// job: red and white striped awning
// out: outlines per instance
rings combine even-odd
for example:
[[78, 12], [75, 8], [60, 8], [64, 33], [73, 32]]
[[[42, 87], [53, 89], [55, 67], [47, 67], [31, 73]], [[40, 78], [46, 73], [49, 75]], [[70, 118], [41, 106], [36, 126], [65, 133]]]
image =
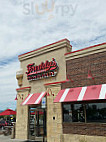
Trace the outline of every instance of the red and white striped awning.
[[83, 87], [73, 88], [69, 88], [64, 90], [60, 90], [54, 101], [55, 102], [70, 102], [81, 101], [96, 100], [102, 99], [106, 99], [106, 84], [101, 84], [103, 85], [96, 85]]
[[40, 92], [42, 93], [29, 94], [22, 103], [21, 105], [25, 105], [38, 104], [40, 103], [42, 99], [46, 94], [46, 92]]

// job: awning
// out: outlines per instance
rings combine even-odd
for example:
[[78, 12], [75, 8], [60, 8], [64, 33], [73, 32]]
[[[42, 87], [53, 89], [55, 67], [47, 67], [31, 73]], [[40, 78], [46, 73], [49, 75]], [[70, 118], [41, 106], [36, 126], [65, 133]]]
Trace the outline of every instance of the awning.
[[11, 115], [16, 115], [16, 111], [10, 109], [6, 109], [6, 110], [0, 113], [0, 116]]
[[25, 105], [38, 104], [40, 103], [42, 99], [46, 94], [46, 92], [40, 92], [42, 93], [29, 94], [22, 103], [21, 105]]
[[54, 101], [55, 102], [70, 102], [81, 101], [96, 100], [102, 99], [106, 99], [106, 84], [101, 84], [103, 85], [96, 85], [83, 87], [73, 88], [69, 88], [64, 90], [60, 90]]

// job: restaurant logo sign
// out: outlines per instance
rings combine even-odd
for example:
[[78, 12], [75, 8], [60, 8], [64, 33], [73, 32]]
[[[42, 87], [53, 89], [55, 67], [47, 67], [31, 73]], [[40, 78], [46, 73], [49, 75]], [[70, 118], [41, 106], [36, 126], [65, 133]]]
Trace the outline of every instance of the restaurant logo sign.
[[53, 58], [52, 57], [52, 61], [48, 61], [48, 59], [45, 63], [43, 62], [39, 65], [35, 65], [35, 63], [29, 64], [27, 66], [27, 70], [26, 75], [27, 73], [27, 78], [29, 81], [34, 80], [43, 79], [44, 78], [53, 77], [57, 75], [58, 67], [56, 60]]

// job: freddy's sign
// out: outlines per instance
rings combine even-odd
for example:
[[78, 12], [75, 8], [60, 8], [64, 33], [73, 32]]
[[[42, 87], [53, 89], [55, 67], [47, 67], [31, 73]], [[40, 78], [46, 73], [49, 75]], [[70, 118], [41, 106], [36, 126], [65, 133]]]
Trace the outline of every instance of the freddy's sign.
[[53, 58], [52, 57], [52, 61], [48, 61], [48, 59], [45, 63], [43, 62], [39, 65], [35, 65], [35, 63], [29, 64], [27, 66], [27, 70], [26, 75], [27, 73], [27, 78], [29, 81], [34, 80], [38, 80], [39, 79], [51, 77], [56, 76], [58, 68], [58, 66], [55, 59]]

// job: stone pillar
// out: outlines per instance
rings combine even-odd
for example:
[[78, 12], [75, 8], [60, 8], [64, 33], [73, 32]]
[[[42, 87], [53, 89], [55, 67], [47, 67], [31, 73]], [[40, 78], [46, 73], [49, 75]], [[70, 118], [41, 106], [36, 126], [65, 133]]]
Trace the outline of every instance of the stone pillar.
[[[58, 86], [53, 87], [55, 86], [48, 88], [52, 91], [49, 91], [49, 94], [51, 95], [47, 96], [47, 141], [50, 142], [61, 142], [62, 134], [62, 108], [61, 103], [53, 103], [54, 99], [59, 91], [61, 87], [60, 86], [56, 87]], [[54, 96], [52, 95], [53, 93], [54, 95]]]
[[22, 89], [21, 91], [21, 89], [17, 91], [17, 100], [18, 98], [17, 103], [17, 108], [16, 123], [16, 132], [15, 137], [16, 139], [20, 139], [27, 140], [28, 138], [28, 134], [29, 128], [28, 123], [29, 125], [28, 121], [29, 123], [29, 106], [27, 105], [21, 105], [21, 104], [25, 99], [29, 93], [30, 89]]

